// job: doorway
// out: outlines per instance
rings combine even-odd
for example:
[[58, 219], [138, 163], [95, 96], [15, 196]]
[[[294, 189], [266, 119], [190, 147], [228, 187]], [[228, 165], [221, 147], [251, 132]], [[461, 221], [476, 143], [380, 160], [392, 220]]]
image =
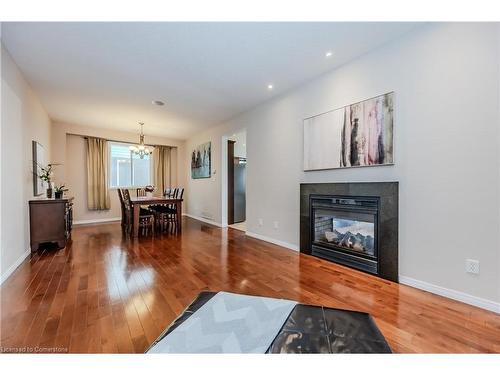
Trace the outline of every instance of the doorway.
[[227, 222], [229, 227], [246, 232], [246, 166], [247, 162], [246, 143], [246, 132], [244, 131], [239, 133], [235, 134], [228, 138], [227, 143]]

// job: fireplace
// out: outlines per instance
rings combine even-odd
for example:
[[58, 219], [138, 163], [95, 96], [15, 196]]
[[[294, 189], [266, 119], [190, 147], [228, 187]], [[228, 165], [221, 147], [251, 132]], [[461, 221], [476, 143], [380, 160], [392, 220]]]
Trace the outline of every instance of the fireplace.
[[324, 259], [378, 276], [393, 281], [398, 281], [398, 182], [375, 182], [373, 183], [337, 183], [301, 184], [300, 216], [300, 251]]
[[358, 197], [344, 196], [310, 195], [311, 221], [311, 254], [368, 272], [378, 275], [378, 217], [379, 197]]

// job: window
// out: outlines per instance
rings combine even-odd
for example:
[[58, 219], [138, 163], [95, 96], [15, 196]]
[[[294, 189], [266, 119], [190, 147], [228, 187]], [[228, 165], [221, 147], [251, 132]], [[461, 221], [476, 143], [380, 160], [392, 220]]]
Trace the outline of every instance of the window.
[[142, 159], [138, 156], [132, 153], [129, 148], [132, 144], [109, 142], [109, 175], [110, 173], [109, 184], [110, 188], [118, 188], [123, 187], [127, 188], [134, 187], [142, 187], [152, 184], [152, 160], [151, 155], [146, 156]]

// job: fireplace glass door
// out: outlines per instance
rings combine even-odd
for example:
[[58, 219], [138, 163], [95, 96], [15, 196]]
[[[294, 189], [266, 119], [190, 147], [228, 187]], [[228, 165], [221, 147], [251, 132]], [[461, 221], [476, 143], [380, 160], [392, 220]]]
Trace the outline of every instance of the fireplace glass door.
[[365, 212], [354, 210], [347, 210], [328, 208], [316, 208], [314, 211], [314, 223], [313, 242], [317, 245], [347, 252], [371, 258], [376, 258], [376, 213]]

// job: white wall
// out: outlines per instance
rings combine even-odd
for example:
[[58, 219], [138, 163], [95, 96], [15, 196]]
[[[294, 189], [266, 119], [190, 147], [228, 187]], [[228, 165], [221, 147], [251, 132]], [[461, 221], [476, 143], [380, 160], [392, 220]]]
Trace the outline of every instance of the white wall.
[[[400, 275], [468, 295], [500, 302], [499, 207], [499, 33], [497, 24], [454, 24], [424, 25], [394, 42], [390, 43], [290, 92], [188, 140], [186, 146], [187, 153], [197, 144], [212, 140], [214, 176], [205, 180], [187, 180], [188, 214], [202, 216], [221, 222], [221, 136], [247, 128], [247, 227], [249, 231], [297, 247], [299, 242], [299, 183], [309, 182], [400, 181]], [[302, 122], [304, 118], [391, 91], [395, 92], [395, 166], [303, 172]], [[465, 273], [464, 262], [467, 257], [481, 261], [481, 272], [478, 277]], [[279, 221], [279, 229], [273, 229], [273, 221]], [[263, 219], [264, 226], [258, 226], [259, 218]]]
[[[55, 183], [64, 183], [69, 190], [67, 194], [74, 197], [74, 223], [119, 219], [121, 215], [118, 195], [116, 189], [110, 189], [110, 210], [96, 211], [87, 209], [87, 183], [86, 160], [83, 136], [94, 136], [116, 141], [138, 143], [138, 133], [125, 132], [107, 129], [100, 129], [95, 127], [58, 123], [53, 123], [52, 128], [52, 143], [58, 146], [53, 148], [52, 160], [63, 165], [56, 167], [54, 178]], [[184, 186], [186, 179], [185, 157], [186, 153], [184, 146], [186, 142], [155, 136], [149, 136], [146, 133], [145, 140], [147, 144], [152, 144], [172, 146], [171, 162], [172, 186]]]
[[229, 138], [229, 140], [235, 141], [234, 146], [234, 157], [246, 158], [246, 131], [240, 131], [240, 132], [232, 134]]
[[36, 140], [44, 146], [46, 151], [46, 157], [50, 159], [50, 119], [37, 97], [27, 83], [6, 49], [1, 45], [1, 70], [2, 74], [1, 89], [1, 230], [1, 282], [7, 277], [24, 258], [29, 250], [29, 221], [28, 200], [33, 198], [32, 165], [32, 140]]

